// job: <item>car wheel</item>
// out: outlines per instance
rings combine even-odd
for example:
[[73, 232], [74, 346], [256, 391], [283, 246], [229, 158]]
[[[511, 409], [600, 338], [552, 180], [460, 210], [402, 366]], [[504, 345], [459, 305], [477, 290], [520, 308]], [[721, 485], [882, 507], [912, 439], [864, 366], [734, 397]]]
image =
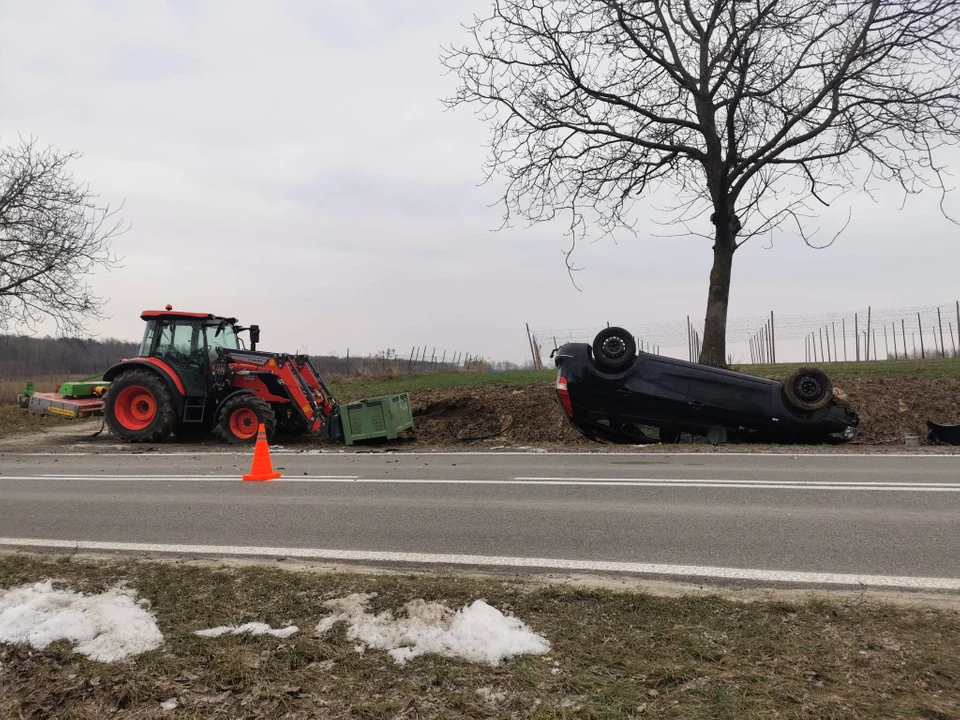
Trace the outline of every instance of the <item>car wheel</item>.
[[802, 411], [814, 411], [824, 408], [833, 398], [833, 389], [831, 381], [823, 371], [815, 368], [798, 368], [785, 379], [782, 385], [782, 391], [784, 399], [789, 406]]
[[627, 331], [618, 327], [612, 327], [602, 330], [595, 338], [593, 344], [593, 352], [596, 363], [603, 369], [614, 372], [622, 370], [631, 365], [636, 358], [636, 344], [632, 335]]

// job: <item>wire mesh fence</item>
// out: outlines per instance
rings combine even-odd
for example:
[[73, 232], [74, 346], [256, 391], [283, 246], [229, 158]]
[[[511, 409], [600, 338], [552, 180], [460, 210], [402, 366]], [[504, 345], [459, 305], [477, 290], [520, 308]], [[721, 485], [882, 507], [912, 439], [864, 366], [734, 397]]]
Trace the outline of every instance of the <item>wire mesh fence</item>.
[[408, 356], [401, 356], [393, 350], [387, 350], [373, 355], [359, 356], [351, 356], [348, 350], [344, 356], [325, 355], [321, 356], [311, 355], [311, 359], [323, 375], [345, 377], [361, 375], [387, 375], [413, 373], [487, 369], [497, 370], [496, 363], [491, 363], [478, 356], [468, 352], [447, 350], [436, 346], [414, 346]]
[[[851, 311], [780, 315], [770, 314], [728, 319], [727, 332], [728, 363], [733, 364], [765, 364], [777, 362], [829, 362], [908, 359], [957, 358], [960, 345], [960, 300], [948, 304], [890, 308], [867, 307]], [[699, 356], [703, 331], [688, 318], [684, 320], [618, 324], [633, 333], [639, 350], [695, 361]], [[603, 325], [587, 328], [531, 327], [529, 333], [540, 344], [538, 352], [570, 342], [591, 342]]]

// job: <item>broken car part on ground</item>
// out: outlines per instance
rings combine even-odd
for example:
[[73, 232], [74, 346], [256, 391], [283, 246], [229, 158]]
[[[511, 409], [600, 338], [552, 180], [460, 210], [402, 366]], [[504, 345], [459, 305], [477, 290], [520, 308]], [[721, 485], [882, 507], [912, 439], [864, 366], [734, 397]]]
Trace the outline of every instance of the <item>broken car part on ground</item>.
[[713, 442], [740, 440], [786, 442], [846, 441], [855, 438], [859, 424], [858, 414], [834, 397], [832, 384], [826, 374], [815, 368], [800, 368], [781, 382], [638, 351], [634, 339], [628, 331], [615, 327], [602, 330], [596, 337], [592, 347], [585, 343], [568, 343], [554, 351], [558, 373], [556, 391], [560, 403], [571, 423], [588, 439], [621, 443], [678, 442], [681, 432], [707, 436]]

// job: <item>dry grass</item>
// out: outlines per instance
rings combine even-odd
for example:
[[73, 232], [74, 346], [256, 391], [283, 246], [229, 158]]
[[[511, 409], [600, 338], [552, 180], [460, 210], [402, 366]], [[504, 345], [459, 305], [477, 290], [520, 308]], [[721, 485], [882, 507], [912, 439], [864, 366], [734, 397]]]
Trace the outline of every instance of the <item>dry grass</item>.
[[28, 379], [34, 379], [36, 390], [42, 392], [53, 392], [59, 384], [67, 378], [59, 376], [47, 376], [22, 379], [8, 379], [0, 380], [0, 405], [9, 404], [15, 404], [19, 394], [23, 393]]
[[[695, 718], [919, 718], [948, 720], [960, 716], [960, 620], [956, 612], [859, 603], [739, 603], [710, 596], [668, 598], [637, 594], [526, 585], [518, 581], [462, 578], [452, 575], [398, 576], [298, 573], [259, 567], [214, 569], [174, 563], [61, 561], [23, 555], [0, 557], [0, 588], [53, 576], [79, 589], [99, 591], [124, 580], [150, 600], [167, 642], [161, 648], [130, 661], [107, 666], [87, 661], [60, 644], [39, 652], [16, 646], [0, 647], [0, 717], [158, 717], [162, 700], [177, 698], [175, 717], [216, 718], [238, 717]], [[378, 591], [375, 609], [395, 608], [418, 596], [457, 606], [479, 598], [517, 615], [554, 643], [549, 657], [521, 657], [494, 668], [426, 655], [400, 667], [378, 650], [359, 655], [341, 631], [329, 637], [313, 638], [312, 628], [323, 615], [322, 600], [356, 591]], [[301, 633], [287, 640], [239, 637], [204, 640], [191, 635], [194, 629], [249, 620], [299, 624]], [[504, 696], [491, 702], [480, 695], [484, 687]]]

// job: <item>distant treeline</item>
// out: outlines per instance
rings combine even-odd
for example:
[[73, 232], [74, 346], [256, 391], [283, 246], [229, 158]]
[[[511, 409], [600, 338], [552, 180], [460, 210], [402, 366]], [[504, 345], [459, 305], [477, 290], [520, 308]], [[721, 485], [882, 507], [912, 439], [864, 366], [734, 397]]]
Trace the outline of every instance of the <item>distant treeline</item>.
[[103, 371], [121, 359], [137, 355], [139, 343], [108, 339], [103, 340], [0, 335], [0, 377], [7, 379], [28, 379], [35, 377], [58, 375], [69, 376], [92, 375]]
[[[112, 339], [75, 339], [5, 335], [0, 335], [0, 379], [26, 379], [55, 376], [71, 377], [91, 375], [103, 371], [121, 359], [136, 356], [140, 344]], [[508, 362], [490, 363], [475, 360], [457, 367], [450, 363], [433, 362], [411, 364], [407, 358], [399, 358], [390, 350], [373, 356], [361, 357], [310, 356], [322, 375], [347, 376], [361, 374], [380, 375], [413, 372], [451, 371], [459, 369], [498, 371], [517, 369], [517, 365]]]

